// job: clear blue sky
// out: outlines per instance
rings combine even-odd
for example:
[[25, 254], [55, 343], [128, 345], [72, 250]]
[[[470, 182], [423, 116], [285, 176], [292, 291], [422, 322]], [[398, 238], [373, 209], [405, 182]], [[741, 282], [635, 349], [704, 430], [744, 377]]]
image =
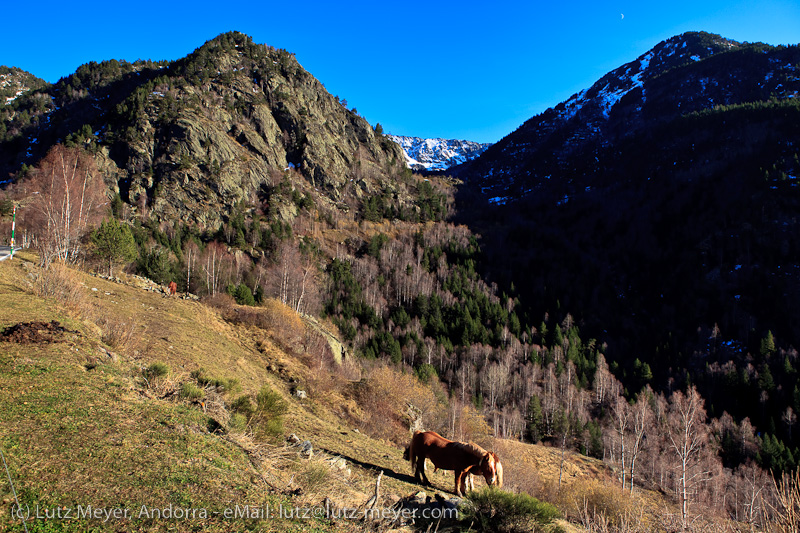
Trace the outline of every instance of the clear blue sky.
[[686, 31], [707, 31], [740, 41], [800, 44], [800, 2], [796, 0], [743, 1], [663, 0], [658, 2], [628, 1], [504, 1], [316, 2], [262, 0], [131, 3], [87, 1], [80, 3], [44, 0], [36, 2], [8, 2], [2, 7], [3, 35], [0, 64], [20, 67], [52, 83], [84, 63], [109, 59], [178, 59], [222, 32], [236, 30], [248, 34], [257, 42], [287, 49], [332, 93], [345, 99], [373, 124], [379, 121], [387, 132], [405, 135], [467, 139], [494, 143], [529, 118], [588, 86], [608, 71], [641, 55], [660, 41]]

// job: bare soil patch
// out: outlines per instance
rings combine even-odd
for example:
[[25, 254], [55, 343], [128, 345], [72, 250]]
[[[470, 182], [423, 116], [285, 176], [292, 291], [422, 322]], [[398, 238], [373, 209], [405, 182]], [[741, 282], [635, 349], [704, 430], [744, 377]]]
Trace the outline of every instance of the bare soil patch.
[[10, 342], [22, 344], [28, 344], [50, 342], [55, 342], [64, 333], [78, 333], [64, 327], [57, 321], [54, 320], [50, 322], [44, 322], [36, 321], [19, 323], [4, 329], [0, 334], [0, 341]]

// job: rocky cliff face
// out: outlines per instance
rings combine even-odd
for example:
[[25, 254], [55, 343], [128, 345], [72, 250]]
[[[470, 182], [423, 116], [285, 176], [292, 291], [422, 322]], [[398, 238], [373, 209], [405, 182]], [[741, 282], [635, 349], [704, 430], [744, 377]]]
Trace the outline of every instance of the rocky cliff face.
[[74, 75], [28, 98], [46, 101], [33, 123], [19, 127], [20, 134], [4, 143], [18, 156], [9, 166], [35, 162], [51, 144], [65, 137], [93, 148], [112, 185], [132, 207], [165, 218], [182, 217], [208, 227], [219, 223], [236, 203], [266, 194], [268, 189], [286, 180], [304, 182], [331, 203], [391, 189], [395, 174], [403, 171], [403, 154], [397, 145], [375, 131], [362, 117], [347, 109], [287, 52], [251, 42], [251, 38], [235, 32], [216, 37], [185, 58], [171, 63], [107, 63], [85, 65]]
[[397, 143], [403, 149], [407, 166], [413, 170], [445, 170], [456, 165], [464, 163], [477, 157], [491, 145], [489, 144], [462, 140], [426, 139], [415, 137], [389, 135], [390, 139]]

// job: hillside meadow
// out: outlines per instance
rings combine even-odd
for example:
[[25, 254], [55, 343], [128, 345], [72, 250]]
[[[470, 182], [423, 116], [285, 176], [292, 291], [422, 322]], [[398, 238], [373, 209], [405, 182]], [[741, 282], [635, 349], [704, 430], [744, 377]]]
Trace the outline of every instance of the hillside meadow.
[[[384, 530], [413, 524], [278, 515], [278, 509], [361, 509], [374, 494], [379, 473], [383, 471], [378, 505], [387, 508], [425, 488], [415, 484], [402, 448], [409, 433], [400, 394], [437, 401], [435, 391], [397, 369], [345, 360], [341, 365], [311, 355], [302, 348], [312, 334], [299, 315], [275, 302], [249, 310], [226, 301], [212, 305], [114, 282], [57, 264], [42, 272], [31, 253], [18, 253], [13, 260], [0, 263], [0, 406], [0, 443], [16, 493], [4, 481], [0, 486], [0, 523], [5, 531], [24, 531], [14, 497], [29, 516], [28, 531], [194, 531], [348, 531], [354, 528]], [[556, 449], [491, 438], [485, 425], [472, 435], [499, 453], [505, 465], [507, 494], [529, 492], [559, 505], [559, 515], [579, 524], [585, 511], [575, 499], [655, 523], [661, 500], [650, 495], [638, 509], [614, 487], [613, 475], [601, 462], [568, 452], [562, 489], [557, 486], [561, 453]], [[255, 410], [265, 389], [285, 408], [275, 412], [279, 427], [259, 428], [258, 417], [240, 408], [247, 397]], [[434, 489], [450, 499], [452, 472], [429, 473]], [[286, 440], [292, 434], [314, 446], [311, 458]], [[575, 526], [562, 519], [546, 528], [572, 530]], [[385, 417], [383, 429], [366, 413], [379, 411]], [[262, 312], [262, 320], [235, 318], [248, 312]], [[301, 386], [309, 392], [305, 400], [292, 393]]]

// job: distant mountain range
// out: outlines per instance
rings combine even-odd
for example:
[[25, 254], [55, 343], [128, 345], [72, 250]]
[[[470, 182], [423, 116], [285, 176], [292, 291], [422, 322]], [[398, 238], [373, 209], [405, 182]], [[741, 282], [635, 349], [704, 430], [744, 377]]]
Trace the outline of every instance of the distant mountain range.
[[389, 135], [388, 137], [400, 145], [404, 152], [407, 165], [413, 170], [425, 170], [429, 171], [444, 170], [471, 160], [483, 153], [492, 144], [461, 140], [427, 139], [416, 137]]

